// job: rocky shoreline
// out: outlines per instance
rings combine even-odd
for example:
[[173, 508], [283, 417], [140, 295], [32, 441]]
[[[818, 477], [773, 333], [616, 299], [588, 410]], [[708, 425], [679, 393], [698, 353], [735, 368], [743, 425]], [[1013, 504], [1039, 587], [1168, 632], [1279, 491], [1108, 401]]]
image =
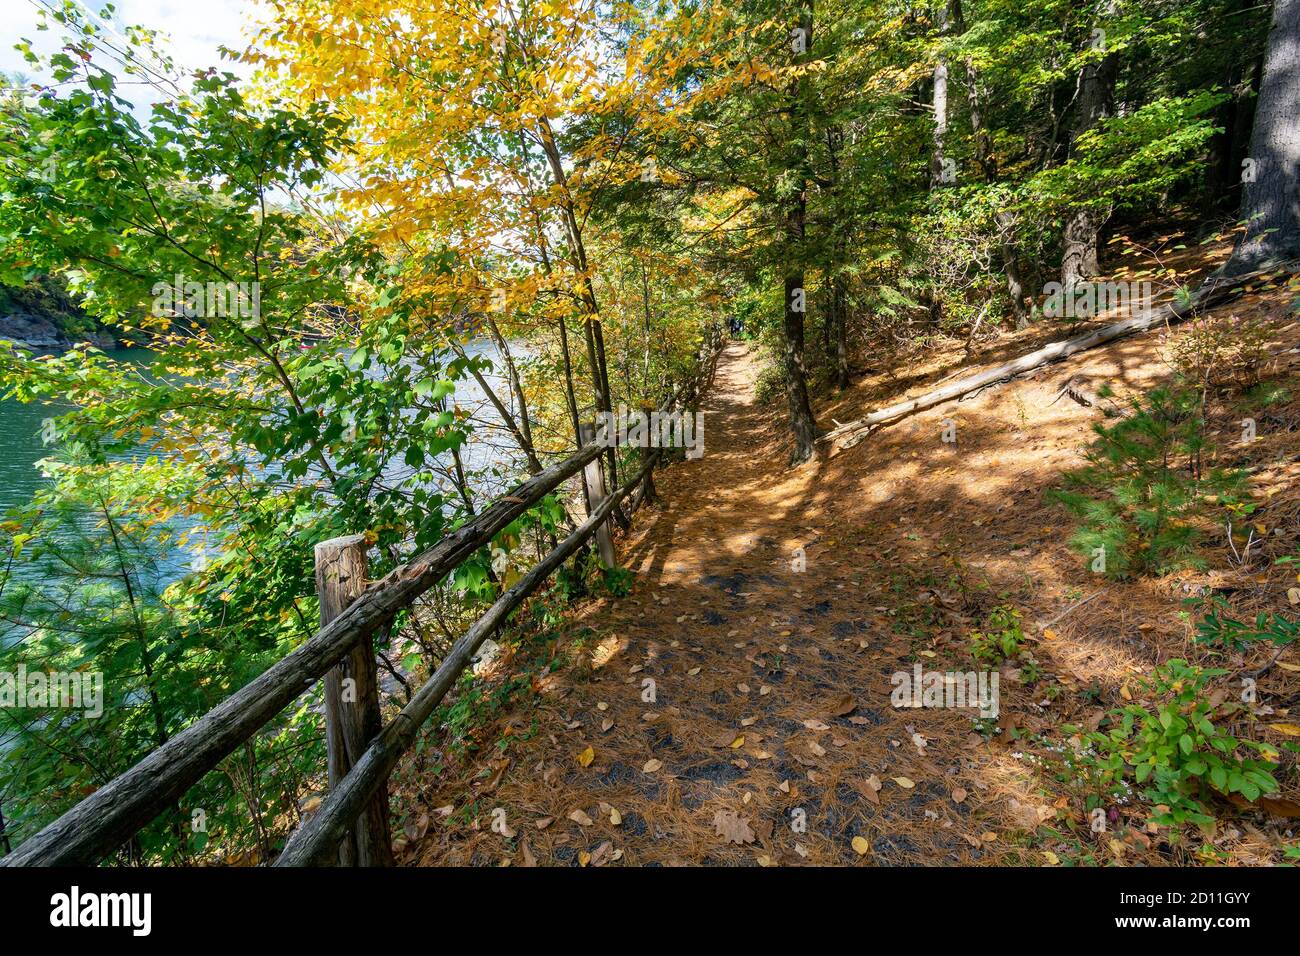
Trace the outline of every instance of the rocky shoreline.
[[102, 349], [113, 349], [119, 345], [109, 333], [92, 331], [69, 333], [48, 317], [25, 311], [17, 311], [0, 315], [0, 340], [8, 340], [23, 348], [39, 352], [58, 352], [65, 351], [82, 342], [88, 343]]

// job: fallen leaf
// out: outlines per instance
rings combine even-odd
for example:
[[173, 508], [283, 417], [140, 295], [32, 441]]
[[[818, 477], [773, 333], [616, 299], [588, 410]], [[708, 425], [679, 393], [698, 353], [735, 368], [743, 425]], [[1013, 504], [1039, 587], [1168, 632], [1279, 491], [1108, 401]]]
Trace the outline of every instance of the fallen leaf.
[[644, 764], [643, 771], [648, 774], [658, 771], [662, 766], [662, 762], [656, 759], [651, 759]]
[[858, 790], [864, 794], [872, 803], [880, 805], [880, 799], [878, 795], [882, 787], [882, 784], [878, 776], [872, 775], [864, 780], [859, 780], [855, 781]]
[[755, 842], [755, 837], [748, 821], [729, 809], [720, 809], [715, 813], [714, 822], [716, 835], [723, 837], [728, 843], [745, 844]]
[[861, 836], [855, 836], [851, 842], [853, 850], [860, 856], [865, 855], [870, 849], [870, 845], [868, 841]]
[[857, 706], [857, 702], [851, 694], [846, 693], [833, 699], [829, 704], [826, 711], [829, 716], [836, 717], [845, 716], [851, 713]]
[[589, 746], [577, 755], [577, 761], [583, 768], [590, 766], [594, 759], [595, 753], [593, 747]]
[[568, 816], [569, 819], [581, 826], [591, 826], [594, 822], [590, 816], [580, 809], [574, 809]]
[[962, 788], [956, 788], [952, 791], [951, 796], [952, 800], [956, 803], [962, 803], [968, 795], [966, 790]]
[[912, 789], [915, 785], [914, 781], [906, 777], [900, 777], [902, 776], [892, 778], [897, 785], [904, 789]]

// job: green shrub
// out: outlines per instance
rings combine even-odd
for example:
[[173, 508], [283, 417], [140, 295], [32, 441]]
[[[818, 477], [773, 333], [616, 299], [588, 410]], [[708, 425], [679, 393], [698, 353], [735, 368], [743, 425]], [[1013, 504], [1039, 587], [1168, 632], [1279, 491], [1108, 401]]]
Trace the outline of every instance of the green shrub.
[[602, 576], [601, 583], [606, 592], [615, 597], [622, 597], [630, 593], [636, 575], [630, 570], [621, 566], [608, 567], [602, 566], [601, 571]]
[[1019, 653], [1024, 636], [1020, 621], [1022, 616], [1018, 610], [1008, 605], [999, 605], [990, 614], [982, 630], [971, 631], [970, 646], [972, 655], [976, 660], [996, 664], [1003, 660], [1015, 658]]
[[1217, 707], [1209, 701], [1206, 686], [1211, 679], [1228, 673], [1220, 669], [1201, 669], [1176, 658], [1157, 668], [1149, 679], [1141, 683], [1142, 692], [1153, 700], [1150, 704], [1135, 702], [1110, 712], [1108, 728], [1086, 735], [1097, 751], [1097, 763], [1104, 773], [1104, 780], [1119, 790], [1130, 777], [1138, 785], [1146, 785], [1141, 795], [1158, 810], [1152, 815], [1152, 822], [1162, 825], [1178, 825], [1189, 822], [1207, 826], [1214, 823], [1205, 802], [1213, 793], [1240, 794], [1250, 801], [1278, 789], [1270, 758], [1277, 752], [1266, 744], [1236, 738], [1218, 728], [1210, 718]]
[[1193, 552], [1199, 536], [1194, 523], [1215, 508], [1243, 516], [1253, 509], [1244, 498], [1244, 472], [1203, 468], [1206, 452], [1203, 411], [1199, 395], [1191, 391], [1158, 389], [1132, 404], [1131, 413], [1112, 425], [1094, 424], [1097, 437], [1086, 454], [1087, 465], [1065, 475], [1065, 488], [1048, 494], [1068, 507], [1082, 522], [1070, 542], [1073, 548], [1092, 559], [1091, 568], [1116, 579], [1145, 573], [1159, 573], [1200, 563]]

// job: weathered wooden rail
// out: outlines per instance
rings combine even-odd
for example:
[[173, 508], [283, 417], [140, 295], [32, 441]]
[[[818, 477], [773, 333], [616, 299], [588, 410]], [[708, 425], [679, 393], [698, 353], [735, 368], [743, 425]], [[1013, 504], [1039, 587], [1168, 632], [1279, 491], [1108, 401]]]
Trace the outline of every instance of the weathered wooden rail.
[[[94, 865], [119, 848], [164, 810], [174, 806], [187, 790], [276, 717], [287, 705], [332, 671], [326, 690], [331, 792], [318, 811], [292, 835], [277, 865], [386, 863], [392, 859], [387, 837], [385, 787], [390, 772], [483, 641], [546, 579], [604, 525], [616, 504], [640, 484], [642, 501], [648, 494], [649, 476], [663, 450], [652, 450], [635, 476], [594, 506], [586, 520], [496, 601], [454, 645], [435, 672], [397, 716], [378, 733], [365, 711], [378, 711], [371, 637], [526, 511], [605, 452], [602, 445], [586, 444], [572, 455], [534, 475], [432, 547], [362, 591], [355, 567], [322, 588], [322, 627], [313, 637], [168, 741], [0, 859], [1, 866]], [[723, 338], [716, 327], [707, 333], [694, 375], [659, 407], [665, 412], [694, 402], [712, 380]], [[318, 559], [318, 580], [349, 546], [336, 538]], [[341, 685], [350, 677], [357, 697], [342, 707]]]

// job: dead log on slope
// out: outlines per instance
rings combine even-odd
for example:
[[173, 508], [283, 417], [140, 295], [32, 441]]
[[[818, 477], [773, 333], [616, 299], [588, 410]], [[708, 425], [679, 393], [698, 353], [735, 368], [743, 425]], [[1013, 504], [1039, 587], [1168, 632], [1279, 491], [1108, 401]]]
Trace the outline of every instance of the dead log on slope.
[[1196, 312], [1222, 303], [1238, 295], [1247, 284], [1265, 275], [1294, 270], [1300, 262], [1290, 262], [1273, 268], [1236, 277], [1211, 276], [1182, 305], [1172, 302], [1143, 311], [1138, 315], [1070, 339], [1058, 341], [1013, 360], [957, 380], [917, 397], [886, 407], [854, 421], [839, 425], [820, 436], [818, 441], [852, 447], [874, 427], [891, 423], [925, 409], [941, 404], [1048, 364], [1127, 336], [1180, 321]]

